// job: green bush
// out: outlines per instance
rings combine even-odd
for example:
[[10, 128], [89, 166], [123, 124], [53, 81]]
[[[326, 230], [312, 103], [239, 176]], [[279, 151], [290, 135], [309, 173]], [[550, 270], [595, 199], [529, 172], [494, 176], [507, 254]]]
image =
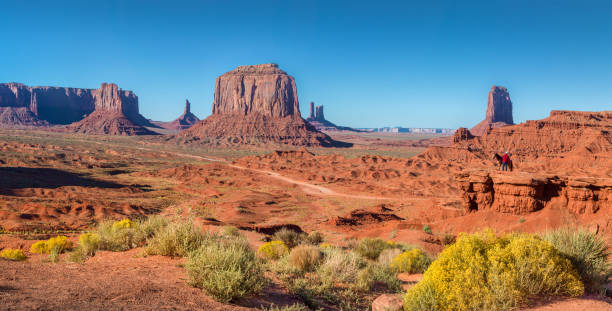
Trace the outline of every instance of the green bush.
[[424, 232], [428, 234], [432, 234], [433, 233], [431, 227], [429, 225], [425, 225], [423, 229]]
[[97, 232], [100, 237], [99, 249], [103, 250], [116, 251], [124, 251], [141, 245], [145, 241], [137, 236], [136, 232], [137, 230], [132, 222], [128, 222], [124, 220], [115, 222], [116, 221], [108, 220], [100, 223], [97, 228]]
[[257, 253], [262, 257], [268, 259], [275, 260], [285, 255], [290, 251], [286, 244], [283, 241], [277, 240], [275, 241], [271, 241], [265, 243], [259, 247]]
[[3, 249], [0, 253], [0, 258], [3, 258], [8, 260], [17, 261], [23, 261], [27, 259], [26, 255], [24, 253], [21, 249]]
[[418, 248], [414, 248], [414, 249], [406, 251], [396, 256], [392, 261], [390, 265], [391, 267], [399, 272], [412, 273], [421, 273], [425, 271], [431, 262], [431, 260], [422, 250]]
[[147, 243], [145, 250], [146, 255], [159, 255], [177, 257], [182, 257], [186, 256], [191, 252], [199, 248], [207, 238], [205, 233], [199, 229], [196, 229], [191, 221], [184, 222], [174, 222], [159, 229]]
[[381, 239], [375, 238], [363, 238], [355, 248], [355, 252], [366, 258], [373, 260], [376, 260], [383, 250], [388, 248], [392, 248], [393, 246]]
[[300, 244], [303, 238], [303, 234], [297, 232], [286, 228], [284, 227], [279, 230], [275, 232], [272, 238], [274, 240], [282, 241], [285, 245], [291, 249], [292, 248]]
[[100, 245], [100, 235], [96, 233], [84, 233], [79, 236], [79, 246], [85, 254], [89, 256], [93, 256], [98, 249]]
[[491, 231], [477, 234], [460, 236], [456, 243], [446, 248], [430, 266], [421, 281], [407, 292], [404, 301], [404, 310], [509, 310], [527, 302], [529, 298], [557, 296], [580, 296], [584, 291], [584, 287], [570, 261], [563, 257], [550, 243], [532, 235], [507, 235], [503, 237], [496, 237]]
[[612, 276], [612, 267], [610, 261], [610, 253], [607, 245], [603, 238], [582, 228], [561, 228], [542, 235], [544, 239], [550, 242], [565, 256], [569, 259], [576, 268], [585, 286], [586, 292], [597, 293], [602, 293], [605, 289], [604, 287], [608, 282], [609, 277]]
[[289, 257], [289, 261], [294, 267], [300, 271], [305, 272], [314, 270], [321, 260], [323, 255], [317, 246], [309, 245], [299, 245], [291, 250]]
[[363, 292], [370, 292], [375, 283], [380, 283], [385, 285], [388, 289], [394, 292], [401, 292], [401, 282], [397, 279], [396, 272], [392, 268], [376, 263], [369, 263], [366, 267], [362, 269], [358, 272], [355, 284], [355, 288]]
[[235, 243], [229, 242], [223, 243], [214, 240], [210, 240], [201, 247], [189, 255], [187, 263], [185, 266], [189, 279], [189, 284], [202, 290], [215, 299], [222, 302], [228, 302], [237, 298], [259, 293], [266, 282], [261, 264], [257, 259], [254, 252], [247, 247], [242, 243]]

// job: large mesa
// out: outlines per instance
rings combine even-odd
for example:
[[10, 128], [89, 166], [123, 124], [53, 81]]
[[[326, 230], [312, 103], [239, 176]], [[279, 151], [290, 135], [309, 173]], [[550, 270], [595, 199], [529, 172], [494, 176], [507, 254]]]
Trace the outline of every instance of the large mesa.
[[342, 145], [316, 129], [301, 118], [296, 85], [294, 78], [281, 69], [275, 64], [260, 64], [262, 65], [241, 66], [220, 76], [216, 80], [212, 115], [173, 137], [185, 143], [214, 143], [243, 144], [276, 143], [294, 145], [317, 146], [325, 146]]

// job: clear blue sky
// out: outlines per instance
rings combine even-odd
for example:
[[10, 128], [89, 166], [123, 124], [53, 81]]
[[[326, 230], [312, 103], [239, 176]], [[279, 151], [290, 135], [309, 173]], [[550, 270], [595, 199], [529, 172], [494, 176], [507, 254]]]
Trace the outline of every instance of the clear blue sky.
[[514, 104], [515, 121], [544, 118], [553, 109], [592, 110], [612, 110], [612, 5], [610, 1], [434, 1], [255, 1], [83, 1], [3, 1], [0, 10], [0, 82], [21, 82], [26, 84], [96, 88], [102, 82], [115, 82], [122, 88], [135, 91], [140, 100], [140, 110], [146, 117], [158, 120], [172, 120], [182, 113], [185, 97], [192, 101], [192, 111], [202, 118], [210, 115], [215, 77], [240, 65], [274, 62], [296, 78], [302, 114], [307, 115], [309, 101], [324, 105], [326, 117], [337, 124], [358, 127], [406, 126], [411, 127], [471, 127], [484, 118], [488, 89], [494, 84], [507, 86]]

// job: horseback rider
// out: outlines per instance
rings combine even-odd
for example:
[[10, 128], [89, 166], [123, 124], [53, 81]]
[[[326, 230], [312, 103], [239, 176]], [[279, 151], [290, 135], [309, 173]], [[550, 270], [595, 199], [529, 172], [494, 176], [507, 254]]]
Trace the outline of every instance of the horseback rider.
[[510, 157], [508, 152], [506, 151], [502, 157], [502, 171], [506, 171], [508, 170], [508, 166], [510, 162]]

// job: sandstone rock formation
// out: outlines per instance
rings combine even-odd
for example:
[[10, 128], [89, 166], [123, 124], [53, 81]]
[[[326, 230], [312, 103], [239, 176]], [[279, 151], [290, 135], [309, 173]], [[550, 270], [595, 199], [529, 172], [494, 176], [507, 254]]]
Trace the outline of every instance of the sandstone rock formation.
[[486, 115], [485, 119], [470, 130], [471, 133], [478, 136], [483, 135], [486, 131], [490, 129], [513, 124], [512, 105], [509, 94], [506, 88], [501, 86], [492, 86], [488, 96]]
[[27, 125], [56, 124], [68, 124], [80, 120], [86, 115], [94, 111], [94, 103], [93, 94], [94, 90], [90, 89], [55, 87], [30, 87], [20, 83], [2, 83], [0, 86], [0, 108], [4, 108], [11, 107], [20, 109], [5, 109], [22, 116], [28, 116], [26, 119], [19, 118], [12, 121], [20, 124], [1, 123], [5, 125]]
[[194, 125], [200, 121], [200, 119], [190, 111], [190, 101], [186, 100], [184, 113], [173, 121], [169, 122], [153, 122], [156, 124], [164, 128], [172, 130], [177, 130], [179, 131], [187, 129]]
[[471, 173], [461, 173], [455, 176], [461, 187], [463, 204], [466, 211], [485, 210], [490, 209], [500, 212], [521, 215], [537, 211], [554, 202], [565, 207], [575, 214], [594, 214], [602, 208], [612, 208], [612, 178], [591, 178], [568, 176], [561, 177], [527, 173], [513, 174], [508, 174], [481, 172], [473, 172]]
[[94, 104], [95, 110], [87, 117], [66, 127], [66, 130], [73, 132], [89, 134], [131, 135], [151, 135], [155, 133], [145, 128], [145, 126], [152, 126], [149, 121], [139, 114], [138, 103], [138, 97], [131, 91], [120, 90], [116, 84], [102, 83], [101, 88], [92, 92], [94, 100]]
[[241, 66], [218, 77], [216, 83], [213, 105], [213, 114], [204, 120], [188, 129], [178, 134], [173, 138], [186, 143], [227, 144], [244, 144], [277, 143], [296, 145], [313, 145], [330, 146], [339, 144], [328, 136], [318, 131], [302, 119], [300, 115], [297, 91], [294, 79], [275, 64], [262, 64], [264, 65]]
[[470, 131], [466, 128], [462, 128], [464, 127], [457, 129], [453, 136], [453, 142], [456, 143], [474, 138], [474, 137]]
[[348, 127], [338, 126], [331, 122], [325, 119], [324, 112], [324, 106], [320, 105], [315, 107], [314, 102], [310, 102], [310, 114], [306, 121], [320, 131], [343, 131], [360, 132], [362, 131]]

